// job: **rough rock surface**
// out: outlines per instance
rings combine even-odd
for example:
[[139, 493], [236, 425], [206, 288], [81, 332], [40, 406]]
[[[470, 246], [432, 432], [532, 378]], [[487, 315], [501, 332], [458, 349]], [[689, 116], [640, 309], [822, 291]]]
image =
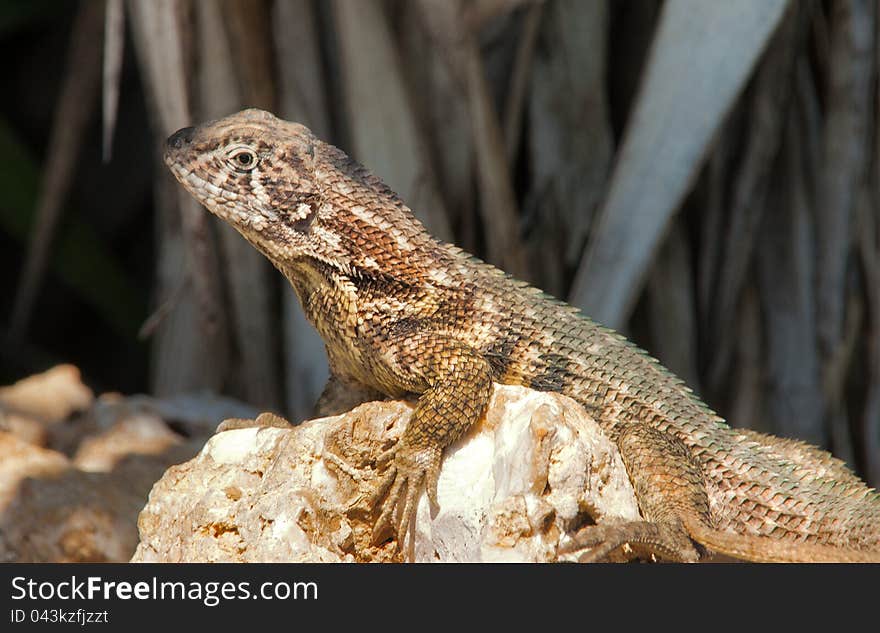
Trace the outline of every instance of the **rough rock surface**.
[[392, 541], [377, 547], [369, 544], [374, 517], [370, 504], [384, 469], [376, 459], [398, 441], [413, 406], [403, 401], [368, 402], [343, 415], [309, 421], [294, 428], [247, 428], [222, 432], [210, 439], [198, 457], [172, 468], [155, 484], [138, 522], [141, 540], [133, 562], [226, 561], [553, 561], [559, 544], [585, 522], [613, 517], [638, 518], [636, 501], [617, 450], [578, 404], [563, 396], [516, 387], [496, 386], [486, 417], [446, 452], [438, 487], [440, 509], [432, 515], [426, 495], [422, 495], [415, 523], [415, 537], [402, 555]]

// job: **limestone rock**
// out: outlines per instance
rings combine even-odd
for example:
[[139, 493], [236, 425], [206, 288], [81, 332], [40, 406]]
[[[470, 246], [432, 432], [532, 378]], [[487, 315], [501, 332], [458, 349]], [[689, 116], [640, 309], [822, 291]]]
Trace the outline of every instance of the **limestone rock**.
[[9, 433], [0, 432], [0, 562], [121, 562], [129, 559], [137, 543], [136, 517], [143, 506], [150, 488], [169, 466], [189, 458], [201, 447], [202, 442], [178, 443], [158, 455], [121, 455], [119, 448], [92, 452], [92, 464], [107, 465], [107, 454], [115, 459], [109, 472], [92, 473], [81, 470], [62, 453], [30, 444]]
[[93, 392], [82, 383], [79, 370], [74, 365], [57, 365], [42, 373], [27, 377], [10, 386], [0, 387], [0, 406], [11, 411], [38, 417], [46, 421], [60, 421], [75, 411], [86, 409], [93, 400]]
[[79, 444], [73, 462], [80, 470], [92, 472], [110, 472], [121, 459], [130, 454], [149, 455], [160, 455], [171, 447], [182, 443], [182, 438], [168, 428], [163, 420], [152, 414], [135, 414], [123, 418], [105, 431], [83, 438]]
[[66, 471], [70, 466], [69, 462], [65, 456], [55, 451], [44, 449], [33, 445], [17, 437], [11, 433], [0, 431], [0, 513], [4, 510], [16, 495], [21, 482], [28, 477], [50, 477]]
[[253, 410], [240, 403], [208, 394], [192, 394], [170, 399], [105, 394], [96, 399], [81, 381], [76, 367], [63, 365], [0, 389], [0, 561], [35, 562], [102, 561], [120, 562], [130, 560], [138, 541], [137, 517], [154, 482], [161, 477], [169, 466], [191, 458], [201, 449], [209, 435], [208, 428], [222, 415], [242, 415]]
[[0, 410], [0, 431], [8, 433], [30, 444], [37, 446], [45, 446], [48, 440], [49, 434], [47, 430], [47, 424], [39, 419], [25, 414], [14, 412]]
[[65, 364], [56, 366], [44, 372], [30, 376], [8, 386], [0, 386], [0, 431], [8, 433], [36, 446], [47, 446], [52, 430], [63, 425], [61, 423], [74, 413], [87, 409], [94, 400], [92, 391], [82, 383], [79, 370], [74, 366]]
[[579, 404], [561, 395], [496, 385], [485, 419], [445, 452], [438, 488], [439, 508], [433, 514], [425, 494], [420, 498], [411, 547], [401, 555], [392, 541], [377, 547], [369, 543], [375, 516], [370, 503], [385, 467], [376, 460], [399, 439], [412, 410], [412, 403], [393, 401], [366, 403], [343, 415], [309, 421], [293, 428], [246, 428], [216, 434], [194, 460], [172, 467], [155, 485], [138, 522], [141, 538], [133, 562], [225, 561], [555, 561], [557, 545], [585, 522], [615, 517], [638, 519], [637, 504], [617, 450]]
[[229, 417], [255, 417], [258, 412], [255, 408], [240, 401], [205, 391], [206, 392], [176, 394], [158, 398], [142, 394], [132, 395], [123, 397], [116, 394], [104, 394], [97, 400], [93, 409], [96, 420], [101, 428], [106, 428], [108, 420], [115, 422], [122, 415], [151, 415], [159, 418], [179, 429], [188, 437], [201, 436], [207, 437], [212, 436], [219, 420]]

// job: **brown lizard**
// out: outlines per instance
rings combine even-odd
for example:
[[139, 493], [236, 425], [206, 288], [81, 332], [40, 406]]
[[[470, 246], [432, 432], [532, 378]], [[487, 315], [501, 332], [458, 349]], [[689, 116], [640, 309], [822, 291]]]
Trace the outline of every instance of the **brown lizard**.
[[712, 551], [754, 561], [880, 561], [880, 496], [829, 453], [800, 442], [729, 427], [667, 369], [622, 336], [591, 321], [574, 308], [429, 235], [395, 193], [341, 150], [316, 138], [305, 126], [280, 120], [268, 112], [251, 109], [200, 126], [181, 129], [168, 139], [164, 160], [177, 178], [207, 209], [232, 225], [289, 279], [307, 315], [325, 342], [334, 379], [389, 396], [418, 395], [416, 409], [390, 459], [373, 536], [379, 542], [395, 526], [400, 546], [423, 489], [436, 508], [436, 486], [443, 450], [479, 419], [487, 405], [493, 381], [563, 393], [582, 404], [618, 446], [634, 488], [643, 521], [588, 526], [579, 531], [568, 548], [583, 552], [583, 560], [603, 560], [626, 549], [678, 561], [695, 561]]

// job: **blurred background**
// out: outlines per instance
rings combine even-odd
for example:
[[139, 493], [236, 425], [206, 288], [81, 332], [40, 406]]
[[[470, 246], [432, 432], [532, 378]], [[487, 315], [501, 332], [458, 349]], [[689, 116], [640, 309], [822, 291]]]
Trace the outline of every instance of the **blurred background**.
[[328, 372], [322, 345], [303, 318], [286, 283], [250, 245], [203, 210], [180, 188], [160, 162], [163, 139], [179, 128], [254, 105], [303, 123], [362, 162], [394, 188], [435, 234], [580, 307], [597, 320], [624, 332], [683, 378], [731, 424], [804, 439], [832, 450], [874, 485], [880, 484], [880, 164], [877, 3], [872, 0], [740, 0], [736, 2], [633, 0], [275, 0], [0, 0], [0, 51], [4, 60], [0, 112], [0, 384], [8, 384], [63, 362], [73, 364], [93, 391], [168, 396], [209, 391], [302, 420], [307, 416]]

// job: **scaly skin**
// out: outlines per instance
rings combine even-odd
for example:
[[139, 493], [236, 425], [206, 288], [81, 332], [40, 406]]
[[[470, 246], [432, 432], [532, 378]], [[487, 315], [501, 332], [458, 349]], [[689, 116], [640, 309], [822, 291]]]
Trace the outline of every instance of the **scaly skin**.
[[419, 394], [416, 410], [392, 456], [383, 492], [388, 492], [373, 534], [378, 542], [395, 526], [400, 544], [422, 489], [436, 505], [436, 483], [443, 451], [484, 413], [493, 381], [563, 393], [582, 403], [619, 447], [638, 498], [644, 521], [585, 527], [569, 549], [590, 548], [581, 559], [601, 560], [625, 545], [674, 560], [695, 561], [709, 550], [757, 561], [880, 561], [880, 498], [838, 460], [814, 446], [748, 431], [731, 429], [670, 372], [623, 337], [589, 320], [575, 309], [428, 235], [403, 202], [384, 184], [340, 150], [315, 138], [307, 128], [258, 110], [246, 110], [224, 119], [179, 131], [168, 139], [165, 161], [177, 178], [208, 210], [230, 223], [289, 279], [307, 315], [325, 341], [333, 378], [366, 390], [394, 396]]

